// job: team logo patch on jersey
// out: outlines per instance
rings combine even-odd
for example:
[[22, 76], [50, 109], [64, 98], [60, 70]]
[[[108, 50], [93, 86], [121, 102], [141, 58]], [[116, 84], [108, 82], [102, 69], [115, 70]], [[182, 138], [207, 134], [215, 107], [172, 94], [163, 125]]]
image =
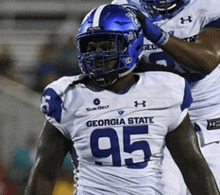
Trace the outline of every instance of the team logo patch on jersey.
[[95, 98], [93, 102], [95, 105], [99, 105], [100, 104], [100, 100], [97, 98], [96, 99]]
[[125, 111], [123, 110], [119, 110], [118, 113], [119, 115], [123, 115]]
[[207, 120], [208, 125], [207, 123], [207, 129], [209, 130], [213, 130], [220, 129], [220, 118], [215, 118], [217, 119], [213, 119]]

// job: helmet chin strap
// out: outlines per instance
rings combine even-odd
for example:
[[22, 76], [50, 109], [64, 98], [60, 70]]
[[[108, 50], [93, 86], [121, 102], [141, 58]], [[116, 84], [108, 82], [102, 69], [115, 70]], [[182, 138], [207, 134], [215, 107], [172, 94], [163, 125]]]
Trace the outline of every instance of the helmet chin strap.
[[126, 71], [118, 74], [118, 78], [121, 78], [125, 76], [131, 72], [133, 71], [133, 69], [137, 66], [134, 66], [130, 69], [129, 69]]
[[131, 72], [132, 72], [135, 67], [135, 65], [133, 68], [129, 69], [126, 71], [121, 73], [113, 74], [109, 76], [100, 78], [95, 78], [95, 80], [99, 86], [100, 85], [102, 87], [107, 87], [113, 85], [118, 79], [123, 77], [130, 73]]
[[110, 78], [108, 77], [96, 78], [98, 79], [95, 78], [96, 83], [100, 86], [102, 87], [106, 87], [112, 85], [117, 81], [118, 77], [118, 74], [117, 77], [113, 78], [114, 77]]

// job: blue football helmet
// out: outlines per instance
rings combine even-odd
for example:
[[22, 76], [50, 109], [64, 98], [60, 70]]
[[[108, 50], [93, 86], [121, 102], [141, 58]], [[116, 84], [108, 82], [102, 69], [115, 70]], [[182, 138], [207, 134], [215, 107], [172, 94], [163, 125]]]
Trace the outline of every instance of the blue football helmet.
[[164, 18], [170, 18], [174, 16], [182, 10], [190, 1], [191, 0], [140, 0], [141, 6], [146, 10], [150, 17], [154, 19], [160, 16]]
[[[106, 4], [108, 5], [102, 5], [96, 8], [89, 12], [82, 22], [82, 23], [77, 36], [76, 37], [77, 48], [78, 54], [79, 64], [84, 74], [91, 76], [97, 80], [95, 81], [100, 81], [99, 84], [103, 81], [103, 85], [109, 85], [113, 83], [113, 80], [109, 81], [107, 78], [111, 75], [116, 75], [114, 81], [118, 80], [117, 79], [126, 75], [134, 69], [136, 64], [143, 49], [143, 32], [141, 26], [136, 17], [135, 11], [130, 8], [123, 7], [122, 5]], [[104, 51], [88, 51], [88, 43], [97, 38], [107, 40], [113, 40], [115, 45], [114, 49], [108, 49], [108, 48]], [[113, 59], [117, 59], [117, 67], [110, 70], [107, 69], [106, 64]]]

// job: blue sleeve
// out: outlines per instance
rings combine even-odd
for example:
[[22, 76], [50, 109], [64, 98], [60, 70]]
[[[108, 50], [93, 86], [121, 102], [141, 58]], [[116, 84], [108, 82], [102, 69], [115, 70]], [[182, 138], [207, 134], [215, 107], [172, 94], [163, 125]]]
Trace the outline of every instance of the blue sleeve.
[[215, 27], [220, 28], [220, 18], [218, 18], [218, 19], [209, 23], [205, 26], [204, 27], [204, 28], [211, 27]]
[[53, 117], [59, 124], [61, 120], [62, 109], [61, 104], [62, 106], [62, 101], [61, 99], [53, 89], [49, 88], [45, 90], [42, 95], [42, 100], [41, 109], [43, 113], [50, 117]]
[[191, 107], [190, 106], [193, 101], [192, 94], [191, 96], [191, 91], [189, 83], [186, 81], [185, 82], [185, 92], [183, 102], [181, 106], [181, 108], [182, 112], [185, 108]]

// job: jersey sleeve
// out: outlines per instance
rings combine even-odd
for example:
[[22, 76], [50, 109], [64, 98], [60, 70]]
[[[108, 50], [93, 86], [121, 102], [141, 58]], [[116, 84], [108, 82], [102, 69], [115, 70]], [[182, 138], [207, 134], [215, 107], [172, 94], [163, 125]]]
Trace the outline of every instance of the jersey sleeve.
[[62, 107], [61, 109], [62, 101], [59, 95], [51, 88], [48, 88], [43, 92], [42, 97], [41, 109], [44, 114], [48, 117], [50, 117], [54, 119], [57, 123], [60, 123], [61, 121]]
[[57, 128], [65, 137], [69, 138], [69, 133], [65, 130], [65, 126], [66, 124], [65, 119], [68, 117], [63, 106], [65, 101], [67, 87], [68, 88], [76, 79], [77, 81], [78, 77], [64, 77], [50, 84], [45, 88], [43, 94], [42, 92], [41, 105], [41, 111], [45, 114], [46, 120], [47, 120]]
[[220, 16], [218, 19], [211, 22], [207, 24], [204, 28], [211, 27], [213, 27], [220, 28]]
[[62, 116], [63, 111], [62, 106], [63, 103], [61, 98], [54, 89], [50, 88], [46, 88], [42, 95], [41, 102], [41, 111], [45, 114], [46, 120], [47, 120], [57, 128], [63, 135], [69, 139], [70, 137], [68, 133], [65, 130], [61, 121], [63, 114]]
[[190, 87], [189, 83], [186, 81], [185, 80], [185, 85], [184, 96], [183, 101], [181, 107], [181, 109], [182, 111], [186, 109], [188, 110], [188, 109], [193, 101], [193, 100]]
[[170, 132], [177, 128], [183, 120], [187, 114], [188, 112], [188, 110], [193, 101], [192, 94], [191, 96], [191, 91], [189, 83], [186, 81], [185, 80], [185, 85], [183, 97], [181, 105], [177, 105], [173, 108], [171, 109], [170, 116], [173, 119], [171, 123], [170, 122], [169, 131]]
[[215, 27], [219, 28], [220, 26], [220, 16], [219, 12], [220, 2], [219, 0], [208, 1], [210, 2], [207, 4], [205, 4], [205, 0], [203, 0], [205, 5], [203, 5], [205, 21], [204, 22], [204, 28], [209, 27]]

